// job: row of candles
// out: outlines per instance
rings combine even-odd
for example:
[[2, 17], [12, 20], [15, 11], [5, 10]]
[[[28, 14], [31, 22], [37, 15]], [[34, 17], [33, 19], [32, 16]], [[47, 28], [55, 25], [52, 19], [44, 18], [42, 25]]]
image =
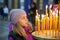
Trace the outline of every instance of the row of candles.
[[[52, 12], [52, 9], [51, 8], [52, 8], [52, 4], [49, 6], [49, 14], [48, 14], [48, 5], [46, 5], [46, 11], [45, 11], [46, 15], [43, 15], [43, 14], [41, 16], [38, 14], [38, 10], [36, 10], [36, 18], [35, 18], [35, 25], [37, 26], [38, 33], [40, 32], [40, 30], [57, 30], [60, 31], [60, 11], [58, 11], [58, 9], [56, 11], [57, 11], [57, 13], [55, 13], [55, 11]], [[40, 27], [42, 25], [42, 27]], [[50, 15], [48, 16], [48, 15]]]

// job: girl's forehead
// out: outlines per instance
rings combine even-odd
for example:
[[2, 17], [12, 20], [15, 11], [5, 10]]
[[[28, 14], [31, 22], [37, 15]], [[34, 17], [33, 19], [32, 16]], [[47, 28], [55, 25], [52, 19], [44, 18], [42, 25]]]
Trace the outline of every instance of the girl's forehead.
[[25, 14], [23, 15], [20, 16], [22, 17], [26, 17], [28, 15]]
[[23, 15], [21, 16], [28, 16], [25, 14]]

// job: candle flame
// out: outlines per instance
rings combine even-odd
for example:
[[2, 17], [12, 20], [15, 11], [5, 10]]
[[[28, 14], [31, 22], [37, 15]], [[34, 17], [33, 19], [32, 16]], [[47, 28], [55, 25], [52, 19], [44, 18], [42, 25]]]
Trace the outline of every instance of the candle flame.
[[50, 8], [52, 8], [52, 4], [50, 4]]
[[57, 12], [58, 14], [58, 10], [56, 10]]
[[38, 11], [37, 9], [36, 12]]
[[48, 8], [48, 5], [46, 5], [46, 8]]
[[54, 10], [52, 14], [54, 17], [55, 13]]
[[38, 18], [37, 15], [36, 18]]
[[59, 13], [60, 15], [60, 11], [59, 9]]
[[42, 18], [46, 17], [44, 16], [46, 15], [42, 14]]
[[36, 14], [38, 17], [38, 10], [36, 10]]
[[36, 13], [38, 13], [38, 10], [36, 10]]

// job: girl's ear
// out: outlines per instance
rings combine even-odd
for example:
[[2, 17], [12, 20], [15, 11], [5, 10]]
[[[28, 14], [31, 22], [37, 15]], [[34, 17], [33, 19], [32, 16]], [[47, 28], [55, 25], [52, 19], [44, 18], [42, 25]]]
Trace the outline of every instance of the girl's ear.
[[20, 26], [19, 20], [16, 24], [18, 25], [16, 26]]

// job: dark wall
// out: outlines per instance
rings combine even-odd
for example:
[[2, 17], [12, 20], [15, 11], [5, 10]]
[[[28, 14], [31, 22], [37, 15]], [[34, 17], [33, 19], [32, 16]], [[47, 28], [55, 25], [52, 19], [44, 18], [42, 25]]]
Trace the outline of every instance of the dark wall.
[[58, 4], [58, 0], [54, 0], [54, 4]]
[[8, 0], [4, 0], [4, 5], [8, 6]]

